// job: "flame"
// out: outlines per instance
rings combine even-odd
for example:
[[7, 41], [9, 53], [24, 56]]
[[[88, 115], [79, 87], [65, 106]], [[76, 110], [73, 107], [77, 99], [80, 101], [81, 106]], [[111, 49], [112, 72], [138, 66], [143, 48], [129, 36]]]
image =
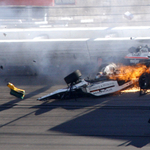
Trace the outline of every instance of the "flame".
[[[121, 93], [135, 93], [140, 91], [140, 87], [132, 87], [121, 91]], [[148, 89], [146, 89], [146, 93], [150, 93], [150, 90]]]
[[118, 80], [122, 80], [126, 81], [133, 80], [138, 78], [145, 72], [149, 72], [150, 69], [145, 66], [147, 65], [142, 64], [138, 64], [134, 66], [125, 66], [121, 65], [119, 66], [117, 75], [114, 75], [110, 76], [110, 79]]
[[140, 91], [140, 87], [131, 87], [131, 88], [120, 91], [123, 93], [132, 93], [139, 92]]
[[[117, 75], [113, 75], [109, 77], [110, 79], [119, 80], [124, 80], [125, 82], [137, 79], [139, 79], [139, 78], [142, 74], [148, 72], [146, 73], [150, 73], [150, 67], [149, 69], [146, 65], [142, 64], [138, 64], [134, 66], [125, 66], [121, 65], [119, 66]], [[135, 82], [133, 86], [129, 88], [122, 91], [124, 93], [135, 92], [139, 92], [140, 90], [139, 83]], [[149, 90], [146, 91], [150, 92]]]

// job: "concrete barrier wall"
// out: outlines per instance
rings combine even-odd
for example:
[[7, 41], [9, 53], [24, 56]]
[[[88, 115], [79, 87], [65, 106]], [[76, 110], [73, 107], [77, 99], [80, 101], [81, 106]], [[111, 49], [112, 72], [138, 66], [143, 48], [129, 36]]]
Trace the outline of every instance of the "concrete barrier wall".
[[42, 42], [37, 41], [27, 42], [6, 42], [0, 43], [0, 47], [1, 51], [0, 56], [0, 66], [3, 66], [3, 69], [0, 69], [0, 74], [5, 76], [10, 75], [20, 76], [21, 75], [45, 75], [51, 77], [58, 76], [62, 78], [74, 70], [79, 69], [85, 74], [90, 74], [97, 71], [99, 66], [97, 60], [100, 57], [107, 57], [114, 56], [118, 59], [122, 58], [128, 53], [128, 49], [132, 46], [137, 46], [141, 45], [146, 44], [139, 41], [130, 40], [126, 41], [119, 41], [76, 41], [66, 42], [60, 41], [54, 42], [40, 41]]

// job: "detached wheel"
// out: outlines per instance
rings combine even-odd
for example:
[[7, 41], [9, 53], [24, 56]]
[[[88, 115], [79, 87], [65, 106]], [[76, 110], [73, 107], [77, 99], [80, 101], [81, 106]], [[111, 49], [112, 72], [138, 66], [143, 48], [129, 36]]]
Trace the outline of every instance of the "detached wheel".
[[150, 87], [150, 74], [146, 73], [145, 73], [141, 75], [139, 79], [139, 85], [141, 89], [149, 89]]
[[64, 78], [65, 82], [68, 84], [78, 81], [82, 74], [81, 73], [79, 70], [77, 70], [73, 72]]

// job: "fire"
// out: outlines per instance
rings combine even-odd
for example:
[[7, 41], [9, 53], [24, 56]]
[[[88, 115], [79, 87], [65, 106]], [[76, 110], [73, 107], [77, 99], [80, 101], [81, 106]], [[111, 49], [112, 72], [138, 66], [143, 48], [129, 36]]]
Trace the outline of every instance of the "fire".
[[138, 64], [134, 66], [125, 66], [121, 65], [118, 69], [117, 75], [114, 75], [110, 76], [110, 79], [121, 80], [127, 81], [136, 79], [140, 77], [144, 72], [149, 72], [149, 68], [145, 67], [147, 66], [143, 64]]
[[[121, 91], [121, 93], [135, 93], [140, 91], [140, 87], [132, 87]], [[146, 89], [146, 93], [150, 93], [150, 90], [148, 89]]]
[[124, 93], [132, 93], [139, 92], [140, 91], [140, 87], [131, 87], [131, 88], [123, 90], [123, 91], [120, 92]]

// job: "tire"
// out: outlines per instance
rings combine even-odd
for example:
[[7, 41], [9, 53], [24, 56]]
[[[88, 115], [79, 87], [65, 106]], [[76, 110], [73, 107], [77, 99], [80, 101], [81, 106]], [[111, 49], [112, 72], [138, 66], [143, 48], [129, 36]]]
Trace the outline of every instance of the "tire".
[[77, 70], [73, 72], [64, 78], [65, 82], [68, 84], [73, 83], [77, 81], [78, 81], [82, 74], [81, 73], [79, 70]]
[[139, 79], [139, 85], [141, 89], [150, 89], [150, 74], [146, 73], [145, 73], [141, 75]]

